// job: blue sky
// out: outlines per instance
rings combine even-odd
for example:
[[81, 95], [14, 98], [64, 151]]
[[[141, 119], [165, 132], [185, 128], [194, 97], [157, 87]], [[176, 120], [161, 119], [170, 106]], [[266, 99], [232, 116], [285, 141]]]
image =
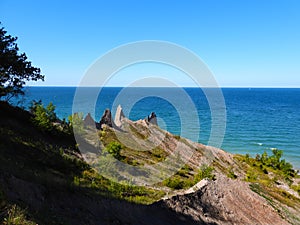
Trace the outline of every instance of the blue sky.
[[[77, 85], [91, 64], [102, 55], [113, 48], [131, 42], [145, 40], [160, 40], [172, 42], [189, 49], [198, 55], [210, 68], [220, 86], [229, 87], [300, 87], [300, 1], [294, 0], [251, 0], [237, 1], [226, 0], [164, 1], [89, 1], [58, 1], [18, 0], [20, 1], [0, 0], [1, 11], [0, 20], [7, 31], [12, 35], [18, 37], [18, 44], [21, 51], [25, 52], [34, 65], [40, 67], [46, 76], [46, 82], [39, 82], [35, 85]], [[126, 87], [128, 80], [139, 78], [141, 69], [139, 65], [136, 70], [132, 69], [119, 74], [119, 78], [112, 81], [110, 85]], [[173, 74], [171, 69], [167, 73], [166, 78], [171, 79], [176, 75], [176, 83], [183, 86], [190, 86], [194, 84], [183, 74]], [[149, 69], [149, 74], [159, 75], [161, 67], [157, 66], [152, 70], [147, 65], [144, 69]]]

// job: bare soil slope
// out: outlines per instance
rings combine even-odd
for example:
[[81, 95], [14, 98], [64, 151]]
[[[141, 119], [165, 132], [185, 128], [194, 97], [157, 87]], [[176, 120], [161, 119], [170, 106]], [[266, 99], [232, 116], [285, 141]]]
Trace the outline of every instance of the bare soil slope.
[[[264, 174], [267, 189], [259, 189], [261, 184], [259, 178], [254, 182], [248, 182], [244, 181], [251, 166], [244, 162], [237, 160], [236, 156], [219, 149], [192, 142], [186, 139], [175, 136], [153, 125], [141, 120], [136, 122], [123, 118], [121, 129], [107, 128], [104, 135], [94, 135], [85, 141], [97, 144], [101, 140], [98, 155], [110, 142], [118, 141], [116, 133], [126, 139], [129, 145], [140, 146], [145, 150], [141, 152], [128, 148], [123, 147], [121, 154], [125, 162], [140, 165], [152, 165], [163, 160], [174, 152], [178, 146], [185, 151], [183, 157], [189, 158], [188, 152], [193, 152], [192, 156], [185, 165], [186, 170], [180, 171], [173, 176], [191, 184], [200, 167], [203, 163], [213, 167], [213, 178], [202, 180], [193, 187], [174, 190], [159, 182], [152, 187], [134, 187], [129, 185], [117, 184], [97, 174], [84, 162], [82, 157], [75, 147], [75, 141], [72, 135], [64, 134], [59, 132], [49, 133], [39, 130], [32, 122], [32, 115], [20, 109], [12, 107], [0, 102], [0, 222], [9, 217], [9, 208], [13, 204], [23, 209], [27, 218], [38, 224], [70, 224], [74, 225], [117, 224], [151, 225], [198, 224], [293, 224], [300, 224], [300, 204], [299, 195], [291, 190], [289, 185], [283, 180], [272, 180], [273, 173]], [[235, 178], [228, 178], [229, 171], [234, 174]], [[146, 203], [140, 199], [151, 201]]]

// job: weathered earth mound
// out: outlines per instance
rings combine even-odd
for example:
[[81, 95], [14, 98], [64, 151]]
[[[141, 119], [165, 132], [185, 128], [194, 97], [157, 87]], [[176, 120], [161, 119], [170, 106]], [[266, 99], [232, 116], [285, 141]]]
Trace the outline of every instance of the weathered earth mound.
[[283, 225], [289, 223], [282, 219], [278, 214], [268, 203], [265, 199], [250, 190], [249, 186], [247, 183], [240, 181], [231, 179], [223, 176], [218, 176], [215, 181], [210, 181], [205, 185], [194, 193], [174, 196], [169, 199], [163, 200], [155, 204], [164, 207], [169, 208], [178, 213], [191, 216], [196, 221], [203, 221], [210, 224], [265, 224], [279, 224]]

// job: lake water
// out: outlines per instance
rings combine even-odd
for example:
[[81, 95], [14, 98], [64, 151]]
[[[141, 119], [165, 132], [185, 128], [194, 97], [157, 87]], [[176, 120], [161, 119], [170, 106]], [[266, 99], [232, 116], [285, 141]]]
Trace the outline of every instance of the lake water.
[[[296, 167], [294, 168], [300, 169], [300, 89], [250, 88], [224, 88], [222, 91], [225, 101], [224, 107], [220, 106], [220, 110], [226, 111], [226, 121], [222, 120], [216, 122], [221, 124], [225, 123], [226, 127], [224, 139], [221, 146], [225, 150], [234, 153], [249, 153], [252, 155], [266, 151], [271, 154], [271, 148], [277, 148], [284, 151], [284, 157]], [[153, 111], [156, 113], [160, 126], [174, 134], [180, 135], [202, 143], [207, 145], [211, 133], [213, 116], [210, 107], [212, 101], [208, 101], [202, 89], [198, 88], [127, 88], [126, 95], [118, 95], [123, 89], [121, 88], [108, 87], [101, 88], [95, 108], [90, 96], [94, 96], [98, 94], [100, 88], [86, 88], [85, 94], [80, 105], [80, 109], [84, 114], [91, 111], [97, 122], [106, 108], [112, 108], [113, 115], [118, 103], [121, 103], [126, 116], [133, 120], [143, 119]], [[61, 119], [66, 118], [72, 114], [72, 109], [75, 87], [25, 87], [25, 97], [13, 100], [14, 103], [26, 108], [33, 99], [37, 100], [41, 99], [45, 105], [52, 101], [55, 105], [57, 114]], [[195, 137], [195, 131], [199, 130], [200, 126], [200, 134]], [[192, 107], [188, 105], [187, 101], [191, 101]], [[213, 104], [218, 104], [218, 102], [213, 102]]]

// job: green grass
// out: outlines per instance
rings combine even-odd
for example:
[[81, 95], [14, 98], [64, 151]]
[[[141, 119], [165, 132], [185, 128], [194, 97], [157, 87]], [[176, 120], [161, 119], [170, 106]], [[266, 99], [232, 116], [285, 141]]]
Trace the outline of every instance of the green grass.
[[300, 196], [300, 184], [296, 184], [298, 185], [291, 185], [291, 188], [295, 191], [297, 191]]
[[[150, 145], [149, 150], [142, 149], [139, 145], [131, 135], [131, 133], [121, 132], [108, 128], [107, 128], [99, 132], [99, 136], [100, 140], [106, 149], [111, 149], [111, 145], [117, 145], [121, 146], [119, 149], [119, 154], [118, 159], [121, 161], [134, 166], [147, 164], [152, 165], [165, 160], [168, 155], [169, 154], [158, 146], [154, 146]], [[119, 139], [127, 141], [128, 144], [120, 144]], [[130, 125], [130, 130], [134, 130], [137, 134], [139, 132], [134, 127]], [[135, 137], [143, 140], [146, 138], [136, 135]], [[118, 132], [118, 136], [116, 133], [114, 132]], [[127, 146], [135, 147], [133, 148], [129, 147]]]
[[8, 207], [10, 208], [6, 209], [5, 215], [2, 221], [2, 224], [5, 225], [34, 225], [38, 224], [28, 219], [26, 214], [28, 214], [25, 210], [14, 204]]
[[88, 170], [84, 170], [80, 176], [75, 176], [73, 183], [76, 187], [82, 187], [87, 188], [91, 191], [102, 196], [113, 198], [128, 200], [128, 201], [140, 204], [149, 204], [154, 202], [158, 200], [166, 194], [162, 191], [157, 190], [149, 188], [142, 186], [138, 186], [132, 185], [128, 183], [117, 183], [105, 178], [97, 173], [94, 169], [90, 169]]
[[292, 218], [295, 222], [300, 220], [297, 216], [293, 215], [287, 210], [282, 206], [279, 205], [278, 202], [286, 206], [293, 208], [300, 208], [300, 199], [280, 188], [276, 185], [280, 182], [281, 183], [285, 182], [285, 183], [290, 184], [291, 189], [298, 191], [298, 185], [291, 185], [293, 179], [296, 175], [287, 162], [279, 160], [282, 154], [283, 153], [275, 151], [273, 155], [269, 156], [265, 153], [262, 155], [257, 155], [254, 159], [248, 155], [235, 155], [234, 158], [242, 170], [245, 171], [245, 181], [249, 182], [251, 190], [257, 193], [266, 199], [271, 206], [277, 211], [279, 212], [282, 217], [287, 217]]
[[5, 195], [1, 188], [0, 189], [0, 224], [7, 225], [34, 225], [38, 224], [32, 221], [33, 220], [28, 219], [28, 216], [29, 214], [26, 209], [24, 209], [15, 204], [11, 204], [7, 202]]
[[299, 202], [299, 199], [295, 199], [295, 197], [290, 195], [290, 194], [285, 191], [282, 190], [277, 188], [270, 188], [272, 187], [267, 188], [263, 185], [259, 183], [250, 183], [250, 189], [254, 192], [266, 199], [270, 206], [274, 208], [274, 210], [278, 212], [281, 217], [288, 220], [291, 224], [299, 224], [300, 220], [299, 216], [292, 213], [283, 205], [278, 204], [277, 200], [278, 201], [286, 205], [286, 206], [293, 207], [297, 206], [297, 202]]
[[202, 165], [199, 169], [195, 171], [190, 167], [188, 165], [184, 165], [175, 175], [163, 181], [162, 184], [173, 189], [177, 189], [175, 190], [182, 189], [186, 189], [191, 187], [200, 181], [205, 178], [207, 178], [211, 180], [215, 179], [215, 175], [213, 173], [214, 168], [211, 166], [206, 165]]
[[[246, 173], [245, 180], [251, 182], [259, 181], [261, 183], [265, 183], [269, 185], [276, 182], [274, 180], [282, 180], [291, 184], [291, 180], [296, 177], [296, 173], [291, 167], [290, 169], [290, 164], [280, 159], [280, 157], [275, 160], [275, 162], [270, 163], [271, 160], [274, 160], [275, 155], [268, 156], [267, 154], [263, 154], [263, 156], [258, 155], [254, 158], [252, 158], [248, 155], [242, 156], [244, 155], [235, 155], [234, 158], [237, 161], [242, 163], [241, 167]], [[270, 178], [269, 174], [273, 174], [273, 179]]]
[[231, 166], [228, 170], [227, 177], [231, 178], [232, 179], [237, 179], [237, 176], [234, 172], [232, 167]]
[[[105, 147], [105, 149], [110, 148], [111, 145], [118, 142], [121, 147], [120, 156], [123, 158], [120, 158], [121, 161], [131, 165], [143, 165], [147, 164], [149, 165], [164, 161], [168, 157], [168, 153], [159, 146], [157, 146], [149, 150], [144, 151], [140, 151], [135, 149], [129, 148], [126, 144], [122, 145], [117, 141], [119, 141], [118, 137], [126, 141], [137, 148], [139, 147], [135, 140], [131, 135], [133, 132], [134, 137], [144, 141], [149, 137], [143, 134], [147, 134], [144, 127], [134, 127], [137, 126], [142, 126], [135, 123], [135, 126], [129, 124], [129, 129], [131, 133], [115, 131], [109, 127], [104, 130], [99, 132], [99, 136], [102, 143]], [[175, 190], [182, 189], [186, 189], [191, 187], [195, 184], [201, 180], [205, 178], [214, 179], [213, 170], [213, 166], [204, 165], [200, 168], [192, 168], [185, 164], [177, 173], [163, 181], [158, 185], [161, 187], [165, 186]], [[180, 136], [175, 136], [176, 141], [182, 141], [187, 145], [191, 145], [184, 139], [180, 138]], [[167, 142], [171, 141], [172, 137], [170, 134], [166, 133], [165, 140], [163, 140]], [[142, 134], [138, 131], [143, 130]], [[104, 165], [104, 161], [100, 164]]]
[[276, 205], [273, 199], [270, 197], [269, 196], [266, 190], [258, 183], [251, 183], [250, 185], [250, 189], [254, 192], [266, 199], [271, 206], [277, 211], [279, 211], [279, 210]]
[[[139, 151], [120, 144], [117, 137], [124, 134], [120, 134], [116, 135], [115, 131], [109, 128], [108, 128], [100, 132], [100, 139], [105, 147], [105, 149], [109, 148], [116, 143], [118, 143], [118, 146], [121, 146], [120, 151], [121, 161], [131, 165], [142, 165], [147, 164], [149, 165], [164, 161], [169, 154], [158, 146], [146, 151]], [[168, 187], [172, 189], [184, 189], [188, 188], [192, 186], [197, 182], [206, 177], [213, 178], [212, 173], [211, 167], [202, 167], [198, 170], [185, 165], [175, 174], [159, 184], [160, 187], [164, 186]], [[99, 165], [101, 168], [98, 169], [104, 169], [100, 166], [105, 164], [104, 158]], [[129, 141], [132, 137], [128, 136], [126, 140]], [[167, 135], [167, 138], [171, 138], [171, 137]]]
[[[32, 115], [25, 111], [0, 102], [0, 149], [0, 175], [7, 174], [38, 187], [43, 187], [49, 192], [56, 192], [68, 195], [90, 196], [91, 199], [114, 199], [131, 202], [135, 204], [150, 204], [162, 198], [166, 193], [159, 188], [183, 189], [188, 188], [205, 178], [215, 179], [214, 168], [224, 169], [220, 163], [215, 161], [210, 165], [204, 165], [199, 168], [192, 168], [186, 164], [176, 174], [157, 185], [156, 189], [142, 186], [135, 186], [128, 182], [117, 183], [102, 176], [79, 157], [78, 147], [70, 129], [44, 129], [34, 122]], [[251, 183], [252, 189], [270, 200], [275, 199], [291, 207], [295, 207], [299, 205], [294, 197], [287, 192], [275, 188], [276, 181], [293, 179], [294, 174], [287, 163], [271, 156], [260, 157], [256, 159], [248, 156], [237, 155], [234, 158], [241, 169], [245, 171], [245, 180]], [[112, 129], [107, 128], [99, 132], [99, 137], [105, 148], [103, 154], [110, 154], [122, 161], [131, 165], [153, 164], [164, 161], [169, 155], [159, 145], [149, 150], [143, 151], [132, 149], [120, 143], [116, 134]], [[53, 207], [47, 204], [44, 209], [33, 211], [29, 208], [24, 207], [21, 202], [10, 202], [4, 192], [0, 190], [0, 220], [2, 224], [32, 224], [32, 221], [37, 221], [41, 224], [64, 224], [62, 216], [57, 218], [48, 208]], [[142, 134], [138, 135], [137, 127], [131, 127], [131, 131], [137, 134], [133, 137], [141, 139], [147, 143], [147, 130], [143, 130]], [[121, 138], [125, 139], [130, 143], [139, 147], [130, 134], [120, 132]], [[232, 167], [227, 172], [227, 176], [233, 179], [237, 178]], [[290, 186], [299, 193], [299, 184]], [[166, 135], [166, 142], [170, 141], [171, 136]], [[175, 136], [179, 141], [184, 140]], [[273, 173], [273, 178], [268, 177]]]
[[213, 174], [214, 168], [213, 166], [209, 166], [205, 164], [203, 164], [199, 169], [194, 179], [194, 183], [196, 183], [200, 181], [205, 178], [207, 178], [211, 180], [214, 180], [215, 179], [215, 175]]
[[[31, 114], [19, 108], [12, 107], [5, 103], [0, 102], [0, 144], [0, 176], [5, 173], [38, 187], [44, 187], [47, 191], [52, 192], [64, 193], [71, 196], [73, 192], [83, 196], [89, 195], [93, 198], [108, 198], [124, 200], [137, 204], [150, 204], [164, 196], [165, 192], [150, 188], [135, 186], [128, 183], [116, 183], [105, 178], [99, 174], [78, 157], [79, 153], [73, 136], [69, 129], [66, 131], [55, 128], [55, 132], [51, 129], [44, 129], [37, 125], [32, 118]], [[5, 199], [4, 193], [0, 191], [0, 207], [1, 223], [10, 224], [31, 224], [28, 215], [41, 224], [62, 224], [62, 218], [58, 218], [51, 213], [50, 206], [45, 205], [45, 208], [37, 211], [32, 211], [23, 207], [19, 202], [10, 202]], [[146, 154], [155, 154], [154, 158], [162, 158], [160, 150], [156, 150], [152, 153]], [[114, 140], [114, 135], [104, 140]]]

